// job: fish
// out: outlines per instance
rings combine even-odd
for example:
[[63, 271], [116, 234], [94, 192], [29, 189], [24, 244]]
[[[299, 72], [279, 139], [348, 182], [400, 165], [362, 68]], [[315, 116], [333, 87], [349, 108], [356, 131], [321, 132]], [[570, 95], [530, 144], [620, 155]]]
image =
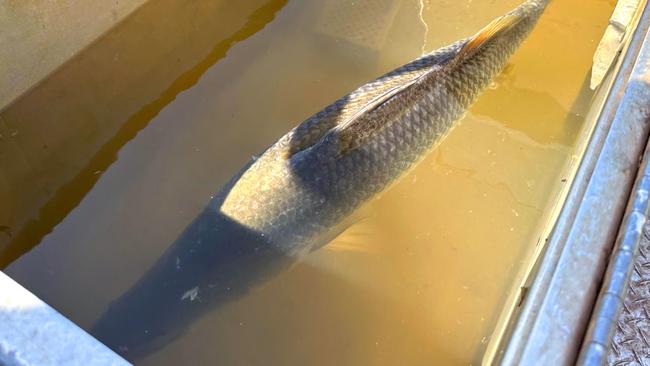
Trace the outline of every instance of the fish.
[[547, 6], [550, 0], [527, 0], [516, 8], [493, 21], [474, 35], [420, 57], [360, 87], [303, 121], [243, 167], [207, 204], [203, 210], [142, 277], [129, 289], [112, 303], [91, 329], [91, 333], [110, 347], [132, 361], [150, 354], [163, 347], [185, 331], [192, 323], [220, 305], [236, 300], [290, 267], [307, 254], [324, 246], [344, 230], [351, 215], [363, 205], [395, 182], [440, 143], [504, 67], [511, 56], [531, 31]]
[[223, 214], [268, 238], [282, 251], [291, 256], [307, 253], [323, 245], [339, 230], [337, 224], [366, 202], [385, 189], [418, 162], [449, 133], [477, 97], [504, 67], [509, 58], [533, 27], [547, 1], [530, 0], [491, 23], [474, 36], [445, 47], [405, 65], [359, 88], [328, 106], [296, 127], [272, 145], [241, 174], [220, 207]]

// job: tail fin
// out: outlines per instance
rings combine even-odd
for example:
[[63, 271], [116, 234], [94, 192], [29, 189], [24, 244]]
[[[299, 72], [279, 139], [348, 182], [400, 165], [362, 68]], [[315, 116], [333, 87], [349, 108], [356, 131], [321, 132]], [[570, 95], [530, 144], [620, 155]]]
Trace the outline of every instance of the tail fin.
[[490, 41], [504, 32], [510, 29], [517, 24], [523, 19], [523, 16], [514, 14], [508, 14], [494, 20], [480, 31], [469, 39], [459, 51], [456, 57], [457, 60], [461, 60], [466, 58], [473, 54]]

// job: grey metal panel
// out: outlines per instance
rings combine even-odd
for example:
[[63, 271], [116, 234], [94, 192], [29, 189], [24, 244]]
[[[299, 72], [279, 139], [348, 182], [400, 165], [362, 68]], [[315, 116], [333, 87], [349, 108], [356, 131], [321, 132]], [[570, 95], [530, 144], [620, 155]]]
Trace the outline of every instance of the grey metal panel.
[[650, 100], [649, 81], [646, 74], [650, 44], [646, 41], [648, 25], [650, 21], [650, 9], [646, 6], [620, 67], [613, 87], [610, 92], [555, 228], [552, 233], [535, 279], [524, 303], [523, 308], [501, 362], [506, 365], [559, 365], [573, 363], [576, 359], [604, 270], [607, 259], [616, 235], [636, 172], [639, 159], [646, 143], [650, 126], [646, 122], [649, 113]]
[[0, 365], [13, 366], [84, 365], [111, 365], [118, 366], [130, 364], [101, 343], [89, 335], [69, 320], [0, 271]]
[[646, 147], [646, 154], [632, 195], [616, 242], [616, 246], [609, 263], [605, 278], [582, 349], [578, 364], [585, 365], [600, 365], [606, 363], [610, 345], [610, 341], [615, 330], [618, 318], [622, 308], [628, 281], [634, 265], [640, 243], [643, 237], [643, 228], [646, 222], [650, 206], [648, 195], [650, 191], [650, 152]]

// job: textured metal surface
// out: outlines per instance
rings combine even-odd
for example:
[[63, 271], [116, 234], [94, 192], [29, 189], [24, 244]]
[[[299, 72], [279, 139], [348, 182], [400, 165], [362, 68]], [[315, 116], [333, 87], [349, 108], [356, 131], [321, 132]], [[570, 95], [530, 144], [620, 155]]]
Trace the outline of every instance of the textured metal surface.
[[[634, 264], [636, 276], [642, 275], [644, 268], [634, 261], [643, 236], [642, 231], [649, 211], [648, 194], [650, 190], [650, 167], [648, 163], [648, 151], [646, 147], [645, 158], [638, 174], [635, 186], [631, 194], [630, 199], [607, 270], [584, 342], [578, 363], [582, 365], [600, 365], [605, 363], [610, 344], [610, 340], [616, 328], [616, 322], [622, 307], [628, 280]], [[621, 119], [632, 125], [637, 124], [648, 124], [650, 116], [650, 35], [647, 35], [637, 59], [635, 67], [629, 79], [624, 98], [621, 104]], [[618, 347], [626, 344], [631, 345], [646, 342], [641, 333], [626, 331], [632, 329], [619, 323], [618, 332], [624, 331], [624, 335], [618, 335], [619, 343], [614, 342], [615, 354], [627, 359], [626, 347]], [[642, 294], [639, 287], [636, 298], [626, 300], [625, 310], [629, 316], [635, 315], [630, 327], [634, 327], [639, 315], [643, 316], [643, 295], [648, 296], [647, 290]], [[641, 256], [639, 260], [644, 261], [645, 250], [641, 246]]]
[[611, 350], [607, 356], [607, 364], [612, 365], [650, 365], [650, 224], [646, 223], [643, 229], [643, 233], [640, 242], [638, 253], [635, 259], [627, 293], [624, 300], [622, 311], [615, 324], [615, 331], [611, 340]]
[[110, 365], [121, 366], [130, 364], [103, 345], [7, 276], [0, 271], [0, 365], [7, 366], [89, 365]]
[[[647, 318], [646, 327], [650, 326], [650, 313], [645, 313], [647, 307], [650, 303], [650, 290], [647, 286], [650, 275], [650, 268], [647, 255], [649, 250], [647, 237], [650, 227], [646, 225], [650, 203], [647, 198], [650, 191], [650, 168], [648, 151], [646, 147], [646, 153], [616, 242], [616, 246], [611, 258], [599, 298], [596, 304], [578, 363], [582, 365], [604, 365], [609, 350], [610, 340], [615, 330], [617, 335], [612, 343], [615, 361], [610, 354], [610, 362], [635, 360], [634, 349], [640, 350], [639, 345], [644, 345], [647, 339], [638, 329], [644, 325], [638, 321]], [[631, 288], [623, 302], [629, 278], [633, 271]], [[617, 326], [617, 320], [623, 306], [624, 310]]]
[[536, 364], [553, 365], [571, 364], [575, 362], [594, 302], [609, 253], [616, 235], [649, 131], [649, 127], [642, 116], [648, 112], [646, 106], [633, 96], [643, 90], [645, 81], [637, 57], [646, 37], [650, 11], [646, 8], [625, 52], [614, 83], [602, 110], [566, 202], [548, 242], [547, 248], [529, 292], [502, 361], [506, 365]]

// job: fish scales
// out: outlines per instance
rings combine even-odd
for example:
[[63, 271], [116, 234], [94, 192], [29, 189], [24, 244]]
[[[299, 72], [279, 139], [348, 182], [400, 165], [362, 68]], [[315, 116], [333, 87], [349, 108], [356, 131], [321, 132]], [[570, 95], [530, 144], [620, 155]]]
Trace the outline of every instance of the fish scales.
[[224, 193], [220, 211], [245, 226], [258, 232], [287, 253], [308, 251], [324, 244], [322, 238], [331, 236], [337, 224], [365, 202], [383, 190], [416, 163], [449, 132], [481, 92], [488, 86], [533, 27], [549, 1], [529, 0], [494, 22], [476, 35], [440, 49], [413, 61], [359, 88], [315, 114], [281, 138], [235, 178], [235, 183]]
[[112, 304], [94, 325], [92, 333], [113, 349], [133, 360], [154, 352], [185, 331], [189, 325], [216, 307], [239, 298], [292, 265], [300, 255], [325, 244], [336, 235], [352, 212], [390, 185], [421, 159], [449, 132], [478, 95], [501, 69], [541, 15], [547, 1], [529, 0], [505, 16], [496, 20], [476, 35], [419, 58], [361, 87], [307, 119], [268, 148], [261, 156], [250, 161], [207, 205], [135, 284]]

